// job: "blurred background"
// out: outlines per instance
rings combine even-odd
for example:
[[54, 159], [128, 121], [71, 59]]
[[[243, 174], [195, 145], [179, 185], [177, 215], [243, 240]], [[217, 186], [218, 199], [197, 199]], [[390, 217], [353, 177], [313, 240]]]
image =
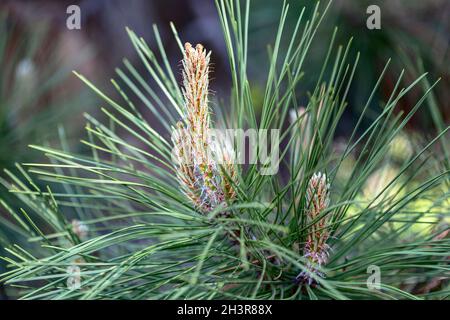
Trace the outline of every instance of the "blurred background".
[[[230, 86], [227, 56], [220, 25], [213, 0], [164, 0], [84, 0], [80, 1], [44, 0], [1, 0], [0, 5], [0, 167], [13, 171], [15, 162], [38, 161], [41, 156], [28, 148], [28, 144], [46, 144], [65, 136], [70, 149], [85, 152], [77, 142], [84, 133], [83, 111], [101, 117], [96, 111], [100, 102], [70, 71], [77, 70], [109, 94], [115, 95], [109, 79], [115, 76], [115, 67], [120, 66], [124, 57], [135, 63], [138, 58], [125, 30], [126, 25], [146, 39], [153, 49], [157, 48], [152, 25], [157, 24], [170, 62], [179, 77], [181, 54], [172, 34], [169, 23], [174, 22], [182, 40], [201, 44], [213, 51], [214, 76], [212, 89], [216, 97], [227, 97]], [[407, 128], [413, 135], [427, 140], [435, 135], [439, 127], [450, 123], [450, 57], [449, 53], [450, 31], [450, 0], [415, 1], [411, 0], [367, 1], [335, 0], [320, 30], [306, 65], [306, 72], [317, 72], [328, 47], [328, 41], [335, 25], [339, 26], [337, 42], [344, 44], [353, 36], [353, 50], [361, 52], [360, 66], [349, 94], [349, 106], [337, 133], [344, 138], [349, 134], [387, 59], [392, 56], [392, 65], [371, 107], [373, 117], [380, 111], [379, 103], [386, 100], [402, 68], [407, 68], [406, 85], [426, 69], [430, 74], [430, 82], [442, 78], [427, 106], [417, 113]], [[267, 44], [273, 43], [280, 14], [281, 2], [277, 0], [265, 1], [252, 1], [249, 34], [249, 76], [253, 79], [252, 90], [256, 107], [261, 105], [266, 77], [268, 56]], [[69, 30], [66, 26], [67, 6], [77, 4], [81, 10], [81, 30]], [[367, 6], [377, 4], [381, 10], [381, 30], [367, 30]], [[291, 1], [287, 24], [293, 26], [302, 7], [307, 4], [312, 11], [311, 1]], [[15, 230], [11, 222], [3, 214], [0, 218], [0, 239], [12, 239]], [[411, 109], [425, 88], [419, 88], [400, 101], [399, 111]], [[314, 85], [313, 78], [309, 84], [306, 79], [301, 97], [306, 101], [308, 89]], [[8, 191], [0, 186], [0, 198], [9, 203]], [[0, 298], [7, 299], [4, 289], [0, 286]], [[157, 128], [159, 119], [148, 119]], [[4, 271], [4, 264], [0, 262], [0, 273]], [[140, 74], [147, 74], [142, 67]]]

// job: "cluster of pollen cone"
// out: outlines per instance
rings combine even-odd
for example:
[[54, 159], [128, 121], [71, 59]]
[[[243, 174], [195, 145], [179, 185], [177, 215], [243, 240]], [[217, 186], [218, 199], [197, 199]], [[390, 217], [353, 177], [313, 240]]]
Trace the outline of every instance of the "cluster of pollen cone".
[[[211, 125], [208, 97], [209, 92], [210, 55], [200, 43], [193, 47], [190, 43], [186, 43], [183, 60], [183, 94], [184, 98], [183, 113], [183, 119], [178, 122], [172, 136], [176, 163], [177, 175], [183, 191], [199, 212], [206, 214], [219, 207], [225, 208], [236, 200], [237, 170], [233, 161], [232, 154], [225, 146], [213, 141], [209, 132]], [[326, 242], [329, 236], [327, 229], [328, 220], [327, 215], [321, 216], [329, 204], [329, 186], [326, 175], [319, 172], [315, 174], [310, 178], [306, 195], [306, 214], [308, 225], [307, 239], [303, 251], [303, 257], [307, 260], [306, 269], [297, 276], [296, 281], [312, 285], [314, 276], [324, 276], [318, 269], [328, 261], [329, 248]]]

